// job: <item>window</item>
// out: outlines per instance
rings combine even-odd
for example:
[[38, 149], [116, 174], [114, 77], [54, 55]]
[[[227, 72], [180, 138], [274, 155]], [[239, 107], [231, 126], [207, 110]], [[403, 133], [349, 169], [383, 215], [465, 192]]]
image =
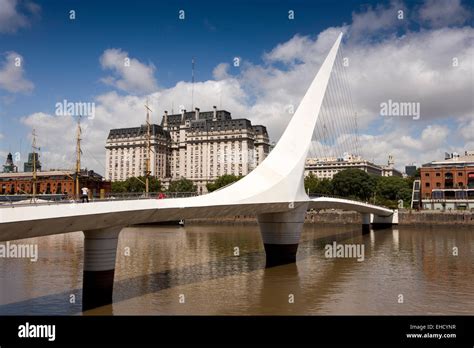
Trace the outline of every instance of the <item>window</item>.
[[453, 188], [453, 174], [451, 172], [447, 172], [446, 174], [445, 172], [445, 187], [448, 188]]
[[429, 177], [429, 173], [425, 173], [425, 177]]
[[430, 183], [428, 182], [426, 182], [425, 185], [425, 187], [430, 187]]
[[441, 175], [438, 171], [436, 174], [436, 177], [440, 177]]
[[463, 176], [463, 173], [462, 172], [458, 172], [458, 176]]
[[444, 194], [445, 198], [455, 198], [455, 191], [445, 191]]

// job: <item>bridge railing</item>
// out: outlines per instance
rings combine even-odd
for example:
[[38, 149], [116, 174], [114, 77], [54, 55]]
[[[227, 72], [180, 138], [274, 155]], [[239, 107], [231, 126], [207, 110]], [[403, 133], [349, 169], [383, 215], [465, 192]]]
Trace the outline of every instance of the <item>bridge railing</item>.
[[392, 209], [384, 205], [379, 204], [352, 197], [348, 198], [348, 197], [339, 196], [330, 194], [318, 193], [310, 193], [307, 195], [311, 198], [317, 198], [324, 197], [342, 199], [354, 202], [368, 204], [372, 205], [376, 205], [380, 207], [392, 210]]
[[101, 201], [108, 200], [125, 200], [148, 199], [158, 199], [179, 198], [183, 198], [196, 196], [199, 194], [196, 192], [150, 192], [147, 194], [143, 192], [126, 192], [124, 193], [108, 193], [104, 199], [100, 199]]
[[[39, 194], [34, 197], [31, 195], [0, 195], [0, 207], [10, 207], [19, 206], [40, 205], [63, 204], [79, 203], [82, 202], [82, 196], [58, 194]], [[97, 197], [90, 197], [88, 201], [93, 202], [122, 201], [129, 200], [154, 199], [168, 199], [192, 197], [200, 194], [196, 192], [150, 192], [147, 194], [143, 192], [129, 192], [111, 193], [113, 192], [105, 194], [107, 195], [103, 198]], [[321, 193], [310, 193], [308, 197], [313, 198], [326, 197], [342, 199], [365, 204], [373, 204], [373, 203], [366, 201], [334, 195]], [[389, 209], [388, 207], [377, 204], [378, 206]]]
[[[10, 207], [21, 206], [40, 205], [65, 204], [80, 203], [83, 201], [82, 195], [66, 194], [39, 194], [34, 196], [30, 195], [0, 195], [0, 207]], [[89, 202], [96, 202], [119, 201], [129, 200], [152, 199], [169, 199], [190, 197], [197, 196], [198, 192], [149, 192], [148, 194], [141, 192], [121, 192], [119, 193], [108, 193], [104, 198], [96, 197], [89, 197]]]

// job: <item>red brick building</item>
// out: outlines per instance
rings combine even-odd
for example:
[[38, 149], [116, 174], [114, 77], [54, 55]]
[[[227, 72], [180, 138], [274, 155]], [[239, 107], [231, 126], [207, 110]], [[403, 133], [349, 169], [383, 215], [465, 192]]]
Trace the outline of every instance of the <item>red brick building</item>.
[[466, 151], [465, 155], [461, 156], [454, 154], [442, 161], [436, 161], [423, 165], [420, 169], [420, 177], [421, 181], [420, 186], [422, 207], [426, 209], [470, 209], [474, 208], [474, 152]]
[[[64, 194], [71, 195], [75, 194], [75, 172], [66, 170], [54, 170], [50, 171], [37, 172], [36, 189], [36, 194]], [[33, 190], [33, 172], [16, 172], [14, 173], [0, 173], [0, 195], [23, 194], [32, 194]], [[92, 171], [83, 170], [79, 178], [80, 188], [87, 186], [90, 192], [93, 197], [99, 197], [101, 188], [104, 189], [104, 193], [107, 194], [111, 192], [111, 183], [103, 180], [102, 176]]]

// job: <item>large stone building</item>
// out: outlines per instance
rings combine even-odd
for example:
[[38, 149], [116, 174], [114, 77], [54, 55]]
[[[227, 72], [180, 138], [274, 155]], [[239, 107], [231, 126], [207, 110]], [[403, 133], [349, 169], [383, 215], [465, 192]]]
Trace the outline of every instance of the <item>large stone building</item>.
[[[206, 192], [206, 184], [225, 174], [246, 175], [256, 167], [268, 155], [270, 147], [269, 139], [266, 127], [259, 125], [252, 125], [248, 119], [233, 119], [228, 111], [219, 110], [215, 106], [212, 111], [202, 112], [197, 108], [192, 112], [183, 111], [179, 114], [165, 114], [162, 119], [161, 125], [152, 125], [155, 130], [153, 144], [160, 144], [159, 148], [154, 148], [153, 161], [151, 175], [159, 178], [164, 181], [186, 178], [193, 181], [197, 187], [199, 192]], [[106, 146], [106, 178], [113, 181], [124, 180], [130, 177], [144, 175], [146, 148], [146, 126], [136, 128], [116, 129], [110, 131]]]
[[[106, 143], [106, 170], [105, 174], [106, 180], [117, 181], [123, 181], [130, 177], [144, 176], [146, 170], [148, 125], [143, 125], [139, 127], [115, 129], [110, 130]], [[153, 124], [150, 127], [150, 175], [162, 178], [169, 177], [170, 134], [159, 125]]]
[[334, 175], [343, 170], [348, 169], [359, 169], [369, 174], [382, 175], [382, 167], [363, 159], [359, 156], [344, 154], [344, 156], [340, 158], [333, 157], [315, 158], [307, 158], [305, 165], [305, 177], [311, 173], [319, 179], [332, 179]]
[[359, 169], [369, 174], [380, 176], [397, 176], [402, 177], [402, 173], [394, 168], [394, 164], [393, 157], [389, 155], [389, 159], [387, 165], [378, 165], [366, 160], [362, 159], [361, 156], [357, 156], [346, 153], [341, 157], [307, 158], [305, 164], [305, 177], [311, 173], [319, 179], [332, 179], [334, 175], [343, 170], [348, 169]]

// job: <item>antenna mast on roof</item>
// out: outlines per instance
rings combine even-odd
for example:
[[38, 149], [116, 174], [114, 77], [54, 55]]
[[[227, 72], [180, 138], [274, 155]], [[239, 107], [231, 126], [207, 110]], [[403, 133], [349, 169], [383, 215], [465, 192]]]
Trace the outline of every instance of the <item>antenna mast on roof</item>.
[[148, 196], [149, 190], [149, 177], [151, 173], [150, 168], [150, 156], [151, 142], [150, 121], [150, 114], [149, 114], [152, 110], [149, 108], [148, 103], [148, 99], [145, 105], [145, 106], [145, 107], [147, 111], [146, 118], [147, 131], [146, 138], [146, 161], [145, 182], [145, 190], [146, 196]]
[[192, 57], [192, 103], [191, 110], [194, 110], [194, 84], [195, 78], [194, 74], [195, 70], [195, 59], [196, 58]]
[[360, 150], [359, 139], [358, 122], [357, 116], [357, 112], [355, 112], [355, 129], [356, 137], [355, 141], [356, 143], [356, 156], [361, 156]]

